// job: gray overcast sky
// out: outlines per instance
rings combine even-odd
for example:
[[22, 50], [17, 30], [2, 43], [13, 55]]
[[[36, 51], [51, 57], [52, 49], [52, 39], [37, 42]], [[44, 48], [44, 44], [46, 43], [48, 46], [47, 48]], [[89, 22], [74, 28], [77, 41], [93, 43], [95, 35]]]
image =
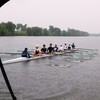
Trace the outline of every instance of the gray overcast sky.
[[58, 27], [62, 29], [67, 30], [67, 28], [72, 28], [77, 29], [82, 31], [86, 31], [90, 33], [100, 33], [100, 0], [11, 0], [3, 6], [0, 10], [0, 23], [2, 22], [6, 22], [11, 21], [15, 23], [15, 24], [19, 23], [26, 24], [29, 26], [40, 26], [38, 27], [48, 28], [50, 24], [51, 25], [54, 25], [52, 26]]

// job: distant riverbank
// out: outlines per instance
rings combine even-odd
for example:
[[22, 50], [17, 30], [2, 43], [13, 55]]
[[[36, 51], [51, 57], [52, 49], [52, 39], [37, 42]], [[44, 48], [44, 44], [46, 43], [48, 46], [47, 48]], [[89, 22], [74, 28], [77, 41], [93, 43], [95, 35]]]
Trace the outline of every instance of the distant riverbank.
[[8, 23], [3, 22], [1, 23], [0, 24], [0, 36], [89, 36], [89, 33], [87, 32], [82, 31], [74, 29], [71, 29], [69, 28], [65, 30], [61, 30], [60, 28], [52, 26], [51, 24], [49, 27], [49, 29], [36, 26], [34, 27], [27, 27], [27, 24], [24, 25], [20, 23], [16, 24], [15, 24], [12, 22], [6, 22]]

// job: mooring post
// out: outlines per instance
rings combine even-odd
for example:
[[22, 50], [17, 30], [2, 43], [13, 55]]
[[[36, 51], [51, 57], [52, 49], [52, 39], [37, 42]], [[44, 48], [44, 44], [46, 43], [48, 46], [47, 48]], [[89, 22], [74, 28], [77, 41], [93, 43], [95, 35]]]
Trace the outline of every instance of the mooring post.
[[17, 100], [17, 99], [14, 94], [13, 92], [10, 84], [6, 73], [2, 63], [1, 58], [0, 59], [0, 65], [1, 71], [5, 81], [11, 95], [13, 100]]

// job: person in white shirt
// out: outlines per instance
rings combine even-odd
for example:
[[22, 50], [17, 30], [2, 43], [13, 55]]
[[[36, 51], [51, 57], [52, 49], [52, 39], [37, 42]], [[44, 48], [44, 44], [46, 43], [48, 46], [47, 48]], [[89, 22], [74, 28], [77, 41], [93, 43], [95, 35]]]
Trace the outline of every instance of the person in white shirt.
[[64, 50], [64, 49], [62, 44], [60, 44], [59, 48], [59, 52], [65, 51]]
[[65, 52], [67, 49], [67, 43], [64, 43], [64, 47], [63, 45], [64, 49]]
[[57, 52], [58, 51], [58, 47], [56, 43], [53, 49], [54, 52]]

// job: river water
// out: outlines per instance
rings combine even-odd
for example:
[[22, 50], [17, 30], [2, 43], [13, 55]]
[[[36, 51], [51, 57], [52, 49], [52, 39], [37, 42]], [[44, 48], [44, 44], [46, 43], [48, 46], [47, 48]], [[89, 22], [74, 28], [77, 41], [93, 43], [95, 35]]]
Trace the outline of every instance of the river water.
[[[17, 63], [13, 64], [4, 65], [4, 67], [6, 71], [14, 93], [18, 100], [100, 100], [100, 56], [98, 55], [91, 57], [91, 59], [87, 60], [83, 60], [80, 62], [74, 62], [68, 61], [68, 56], [66, 55], [58, 55], [58, 56], [46, 58], [24, 62]], [[36, 45], [39, 45], [41, 48], [44, 43], [48, 46], [51, 42], [54, 46], [54, 44], [64, 44], [65, 41], [68, 44], [75, 43], [77, 49], [78, 48], [83, 48], [96, 49], [100, 50], [100, 44], [99, 46], [100, 41], [100, 37], [0, 37], [0, 52], [15, 52], [18, 50], [22, 50], [26, 47], [30, 48], [29, 49], [29, 50], [34, 49]], [[8, 90], [4, 80], [1, 71], [0, 74], [0, 100], [11, 100], [11, 97]], [[16, 55], [0, 54], [2, 60], [10, 59], [15, 58], [20, 56], [21, 55]]]

